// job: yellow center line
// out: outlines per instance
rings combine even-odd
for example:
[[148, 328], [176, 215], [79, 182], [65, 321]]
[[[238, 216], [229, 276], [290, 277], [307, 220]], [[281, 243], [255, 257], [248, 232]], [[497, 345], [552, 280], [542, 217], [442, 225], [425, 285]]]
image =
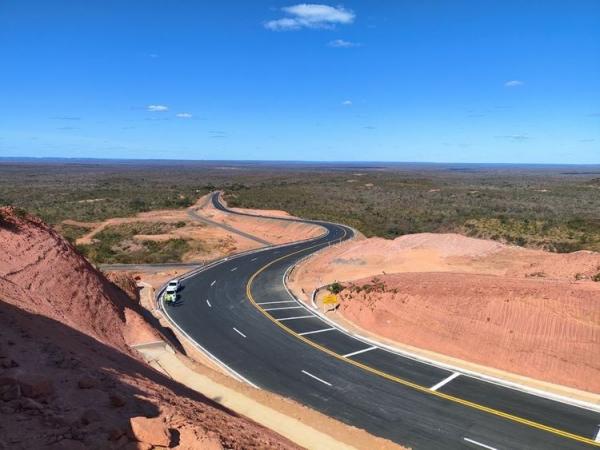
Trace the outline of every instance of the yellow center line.
[[[270, 266], [284, 259], [307, 250], [324, 245], [325, 244], [319, 244], [282, 256], [270, 262], [263, 266], [254, 273], [247, 282], [246, 289], [247, 297], [256, 309], [257, 309], [266, 317], [283, 330], [305, 343], [335, 358], [374, 374], [426, 394], [440, 398], [500, 417], [563, 437], [595, 446], [600, 448], [600, 443], [589, 438], [565, 431], [530, 420], [523, 418], [473, 402], [437, 391], [433, 391], [426, 387], [395, 376], [354, 360], [352, 360], [327, 348], [315, 343], [295, 332], [280, 322], [275, 319], [262, 308], [255, 300], [252, 294], [251, 289], [252, 284], [257, 276]], [[344, 228], [344, 237], [345, 237], [347, 233]]]

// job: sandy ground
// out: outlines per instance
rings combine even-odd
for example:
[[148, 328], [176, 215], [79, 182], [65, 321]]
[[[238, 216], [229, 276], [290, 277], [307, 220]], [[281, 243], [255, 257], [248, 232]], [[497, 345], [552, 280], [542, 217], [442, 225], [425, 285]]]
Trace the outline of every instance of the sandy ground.
[[[244, 232], [261, 238], [274, 244], [279, 244], [312, 238], [320, 235], [324, 233], [324, 229], [318, 226], [302, 223], [281, 221], [228, 214], [213, 207], [211, 202], [199, 202], [197, 203], [202, 205], [196, 212], [211, 220], [228, 225]], [[292, 217], [287, 213], [282, 211], [266, 210], [267, 211], [235, 208], [236, 211], [252, 214], [270, 215], [274, 217]]]
[[294, 217], [285, 211], [277, 210], [265, 210], [246, 208], [229, 208], [232, 210], [237, 212], [256, 215], [269, 216], [269, 217], [290, 218]]
[[[96, 235], [108, 227], [139, 222], [154, 223], [172, 223], [185, 222], [185, 226], [174, 229], [168, 233], [151, 235], [137, 235], [132, 238], [138, 241], [164, 241], [172, 239], [186, 239], [200, 245], [192, 245], [193, 250], [184, 255], [181, 262], [204, 262], [220, 258], [224, 256], [249, 250], [261, 246], [257, 242], [214, 225], [194, 220], [187, 214], [191, 210], [210, 220], [230, 226], [274, 244], [279, 244], [318, 236], [324, 231], [317, 226], [232, 215], [216, 210], [208, 200], [210, 196], [203, 196], [190, 209], [172, 210], [159, 210], [141, 213], [133, 217], [113, 218], [100, 222], [81, 222], [70, 220], [63, 220], [63, 224], [79, 226], [90, 230], [75, 242], [79, 245], [88, 245], [93, 243]], [[235, 210], [252, 214], [260, 214], [275, 217], [291, 217], [287, 212], [274, 210], [265, 211], [235, 208]]]
[[[216, 384], [217, 393], [213, 397], [219, 401], [227, 395], [231, 396], [232, 391], [236, 393], [235, 400], [239, 406], [235, 410], [248, 408], [253, 411], [257, 409], [256, 404], [270, 408], [287, 417], [297, 420], [309, 427], [334, 439], [338, 443], [327, 448], [343, 448], [347, 446], [358, 448], [368, 448], [385, 450], [403, 448], [391, 442], [371, 435], [363, 430], [349, 426], [289, 399], [276, 395], [264, 390], [257, 390], [246, 384], [237, 381], [229, 376], [213, 363], [175, 330], [175, 334], [179, 337], [185, 351], [185, 356], [179, 353], [176, 355], [181, 362], [200, 377], [206, 377]], [[182, 276], [182, 271], [176, 271], [159, 274], [135, 272], [135, 276], [139, 277], [139, 281], [149, 289], [142, 289], [142, 303], [153, 312], [155, 304], [153, 294], [155, 290], [161, 287], [163, 283], [174, 276]], [[174, 375], [180, 371], [180, 367], [170, 367], [167, 360], [161, 361], [164, 369]], [[168, 323], [160, 313], [155, 312], [161, 323], [167, 327]], [[257, 421], [263, 411], [257, 411]], [[288, 432], [280, 431], [284, 436], [288, 436]], [[308, 448], [321, 448], [318, 444]], [[285, 420], [282, 425], [287, 426]], [[303, 441], [306, 446], [308, 441]]]
[[503, 245], [496, 242], [469, 238], [454, 234], [419, 234], [400, 237], [392, 241], [375, 238], [352, 241], [326, 250], [303, 263], [292, 272], [290, 286], [305, 299], [315, 287], [335, 281], [352, 281], [358, 286], [373, 284], [373, 276], [385, 283], [385, 288], [368, 292], [350, 288], [342, 293], [340, 311], [344, 318], [361, 328], [394, 341], [522, 375], [596, 393], [600, 393], [600, 361], [595, 356], [600, 345], [600, 283], [589, 281], [592, 276], [600, 271], [600, 254], [589, 252], [556, 254]]
[[135, 449], [165, 448], [194, 449], [298, 448], [292, 442], [150, 368], [129, 345], [162, 338], [164, 332], [159, 324], [144, 315], [140, 307], [78, 254], [71, 245], [38, 219], [18, 217], [11, 208], [2, 208], [0, 214], [0, 307], [0, 448], [97, 449], [128, 448]]
[[125, 224], [141, 222], [154, 223], [170, 223], [185, 222], [185, 226], [174, 229], [168, 233], [152, 235], [136, 235], [133, 239], [139, 241], [153, 240], [162, 241], [173, 239], [185, 239], [201, 244], [184, 255], [181, 262], [203, 262], [219, 258], [227, 255], [252, 249], [259, 246], [256, 242], [225, 230], [219, 227], [191, 220], [186, 210], [158, 210], [139, 214], [134, 217], [120, 218], [112, 218], [102, 222], [78, 222], [70, 220], [63, 221], [63, 223], [87, 228], [91, 230], [75, 242], [79, 245], [88, 245], [94, 243], [94, 236], [109, 227]]

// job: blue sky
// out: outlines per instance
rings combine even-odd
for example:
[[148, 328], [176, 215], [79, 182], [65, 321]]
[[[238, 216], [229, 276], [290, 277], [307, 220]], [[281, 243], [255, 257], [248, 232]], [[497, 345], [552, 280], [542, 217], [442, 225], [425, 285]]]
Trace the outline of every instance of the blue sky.
[[446, 1], [358, 1], [306, 4], [279, 1], [121, 0], [3, 0], [0, 7], [0, 156], [220, 159], [558, 163], [600, 163], [600, 1], [594, 0], [552, 1]]

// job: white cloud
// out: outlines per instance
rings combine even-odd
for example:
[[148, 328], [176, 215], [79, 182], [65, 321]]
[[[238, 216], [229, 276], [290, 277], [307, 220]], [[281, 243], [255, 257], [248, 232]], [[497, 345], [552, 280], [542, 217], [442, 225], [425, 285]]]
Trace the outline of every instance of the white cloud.
[[185, 112], [181, 113], [177, 113], [176, 116], [176, 117], [186, 119], [192, 118], [194, 116], [190, 113]]
[[282, 8], [282, 11], [287, 14], [287, 17], [268, 21], [264, 23], [265, 28], [275, 31], [282, 31], [297, 30], [303, 28], [322, 28], [329, 29], [333, 28], [338, 24], [349, 24], [353, 23], [355, 16], [354, 12], [341, 6], [336, 7], [320, 4], [298, 4], [291, 6]]
[[505, 88], [506, 87], [518, 87], [524, 85], [524, 82], [520, 80], [510, 80], [504, 83]]
[[269, 21], [264, 24], [265, 28], [275, 31], [282, 31], [297, 30], [301, 28], [301, 26], [297, 20], [290, 18], [280, 18], [282, 19], [273, 20]]
[[348, 48], [357, 47], [361, 46], [361, 44], [341, 39], [331, 40], [327, 45], [330, 47], [339, 48]]
[[164, 105], [148, 105], [147, 107], [147, 111], [154, 112], [164, 112], [168, 111], [168, 107]]
[[352, 104], [353, 104], [351, 100], [346, 100], [341, 103], [344, 106], [352, 106]]
[[531, 139], [530, 136], [523, 134], [516, 134], [514, 135], [504, 135], [496, 136], [496, 138], [512, 140], [512, 141], [519, 142], [525, 141]]

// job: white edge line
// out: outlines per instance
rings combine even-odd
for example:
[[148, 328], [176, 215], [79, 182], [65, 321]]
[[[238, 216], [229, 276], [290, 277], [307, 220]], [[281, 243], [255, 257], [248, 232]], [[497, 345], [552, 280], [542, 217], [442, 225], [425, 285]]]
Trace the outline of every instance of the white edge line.
[[265, 305], [272, 304], [289, 303], [298, 303], [294, 300], [289, 300], [291, 301], [279, 301], [267, 302], [257, 303], [257, 305]]
[[302, 336], [306, 335], [319, 333], [328, 331], [335, 330], [334, 326], [330, 328], [322, 329], [318, 330], [299, 333], [298, 334]]
[[482, 443], [466, 437], [462, 438], [466, 441], [475, 445], [477, 445], [483, 448], [485, 448], [489, 450], [497, 450], [496, 448]]
[[270, 311], [283, 310], [298, 309], [302, 309], [302, 306], [292, 306], [288, 307], [281, 307], [267, 308], [263, 310], [265, 311]]
[[301, 372], [310, 377], [320, 382], [329, 386], [332, 386], [332, 384], [310, 373], [304, 370], [301, 371]]
[[308, 315], [304, 316], [300, 316], [290, 317], [286, 318], [276, 319], [278, 321], [282, 321], [299, 319], [315, 317], [314, 315]]
[[[600, 405], [594, 404], [580, 400], [574, 399], [542, 390], [528, 387], [518, 383], [500, 379], [495, 377], [479, 373], [471, 370], [434, 360], [421, 355], [414, 354], [406, 350], [397, 348], [377, 341], [371, 338], [354, 333], [343, 327], [322, 314], [316, 307], [310, 307], [305, 303], [295, 298], [289, 290], [285, 281], [289, 272], [298, 264], [304, 260], [316, 255], [317, 251], [301, 259], [287, 269], [283, 277], [284, 281], [284, 285], [290, 297], [302, 305], [309, 311], [313, 312], [316, 316], [328, 324], [349, 336], [357, 339], [367, 344], [375, 345], [381, 349], [397, 355], [435, 367], [445, 369], [454, 372], [459, 372], [463, 375], [514, 390], [583, 409], [596, 412], [600, 412]], [[313, 294], [321, 288], [316, 288]]]
[[455, 372], [439, 382], [430, 388], [430, 390], [435, 391], [442, 387], [451, 381], [459, 376], [460, 374], [459, 372]]
[[[595, 412], [600, 411], [600, 406], [587, 402], [566, 397], [497, 378], [437, 361], [376, 341], [364, 336], [353, 333], [322, 315], [312, 301], [315, 308], [310, 308], [303, 302], [296, 299], [289, 289], [285, 280], [290, 270], [305, 259], [312, 257], [321, 252], [328, 247], [324, 247], [302, 258], [288, 268], [282, 277], [284, 286], [290, 297], [310, 311], [315, 313], [322, 320], [348, 335], [369, 344], [375, 345], [394, 354], [427, 364], [431, 366], [454, 371], [460, 370], [463, 375], [515, 390]], [[231, 259], [241, 258], [250, 254], [268, 251], [278, 247], [285, 247], [291, 245], [289, 242], [284, 244], [265, 246], [245, 252], [241, 252], [219, 260], [206, 264], [179, 277], [180, 281], [190, 278], [219, 265]], [[233, 374], [259, 390], [260, 388], [230, 368], [195, 341], [184, 331], [177, 324], [165, 311], [167, 316], [177, 329], [211, 358]], [[329, 234], [329, 230], [325, 229], [325, 233], [315, 237], [296, 242], [296, 244], [319, 240]], [[162, 301], [160, 297], [168, 282], [157, 290], [156, 298], [162, 307]], [[356, 238], [357, 230], [351, 227], [335, 222], [327, 222], [336, 225], [340, 225], [352, 230], [353, 235], [349, 240]], [[312, 293], [314, 295], [319, 288]]]
[[[155, 299], [159, 306], [159, 310], [162, 310], [169, 322], [194, 345], [210, 359], [229, 373], [235, 378], [248, 384], [257, 389], [262, 389], [220, 360], [195, 340], [177, 324], [177, 323], [168, 313], [164, 307], [162, 299], [162, 294], [170, 280], [168, 280], [163, 285], [156, 290]], [[241, 258], [250, 255], [265, 252], [280, 247], [286, 247], [295, 243], [285, 243], [278, 245], [267, 245], [260, 248], [242, 252], [205, 264], [178, 277], [180, 281], [186, 280], [206, 271], [222, 264], [231, 259]], [[323, 227], [326, 231], [318, 236], [294, 242], [297, 244], [307, 243], [313, 241], [317, 241], [325, 237], [330, 233], [327, 228]], [[255, 261], [258, 257], [251, 260]]]
[[206, 302], [208, 306], [212, 308], [212, 306], [209, 300], [207, 299], [206, 298]]
[[238, 328], [233, 327], [233, 330], [237, 332], [240, 335], [245, 338], [247, 337], [246, 335], [237, 329]]
[[230, 367], [215, 356], [211, 353], [204, 347], [195, 340], [178, 325], [168, 313], [163, 304], [161, 299], [160, 304], [161, 308], [165, 315], [172, 324], [191, 342], [200, 350], [208, 356], [212, 360], [218, 365], [230, 373], [236, 378], [240, 381], [246, 382], [248, 384], [257, 389], [261, 389], [261, 388]]
[[379, 348], [375, 346], [372, 346], [367, 348], [353, 352], [343, 355], [346, 358], [360, 354], [373, 350]]

